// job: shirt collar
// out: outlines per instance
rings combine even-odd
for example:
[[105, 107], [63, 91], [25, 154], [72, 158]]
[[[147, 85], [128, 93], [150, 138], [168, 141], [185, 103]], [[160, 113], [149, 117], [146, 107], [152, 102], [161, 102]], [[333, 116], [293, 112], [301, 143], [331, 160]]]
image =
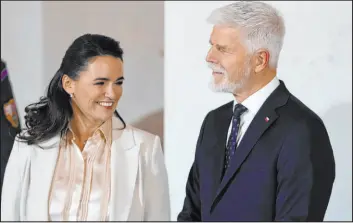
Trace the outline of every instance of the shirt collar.
[[[249, 112], [253, 114], [256, 114], [266, 100], [276, 88], [280, 85], [280, 80], [276, 77], [274, 77], [269, 83], [259, 90], [244, 100], [241, 104], [247, 108], [247, 112]], [[234, 106], [238, 103], [235, 98], [233, 105], [233, 109], [234, 111]]]
[[[105, 139], [106, 142], [111, 141], [112, 129], [112, 121], [113, 120], [109, 119], [100, 126], [94, 131], [92, 136], [94, 136], [98, 134], [104, 139]], [[68, 129], [68, 130], [71, 134], [70, 135], [70, 139], [74, 139], [75, 135], [75, 134], [72, 129], [70, 123]]]

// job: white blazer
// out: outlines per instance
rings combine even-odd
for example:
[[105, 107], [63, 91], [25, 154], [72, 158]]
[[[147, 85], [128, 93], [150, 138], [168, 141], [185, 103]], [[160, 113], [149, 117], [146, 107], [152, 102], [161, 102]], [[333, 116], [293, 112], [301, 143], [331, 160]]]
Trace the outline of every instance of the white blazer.
[[[167, 174], [159, 137], [133, 127], [128, 125], [125, 129], [121, 130], [122, 124], [119, 119], [113, 117], [113, 122], [111, 156], [111, 193], [109, 213], [109, 221], [170, 221], [170, 203]], [[27, 144], [15, 141], [6, 169], [3, 184], [1, 206], [1, 221], [49, 221], [48, 204], [49, 194], [59, 149], [58, 144], [61, 138], [57, 136], [40, 145], [46, 146], [50, 145], [51, 149], [42, 149], [35, 145], [28, 146]]]

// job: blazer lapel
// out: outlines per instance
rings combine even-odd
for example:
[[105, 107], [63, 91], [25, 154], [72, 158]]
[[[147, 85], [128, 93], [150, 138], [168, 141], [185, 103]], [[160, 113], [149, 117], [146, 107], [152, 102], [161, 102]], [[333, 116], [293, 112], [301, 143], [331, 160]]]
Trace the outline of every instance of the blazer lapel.
[[231, 103], [226, 104], [224, 108], [217, 115], [214, 120], [214, 126], [216, 138], [215, 143], [212, 147], [214, 147], [211, 159], [212, 159], [214, 171], [213, 175], [214, 177], [212, 181], [212, 187], [213, 197], [215, 196], [217, 188], [218, 188], [222, 178], [223, 172], [224, 161], [226, 144], [227, 138], [227, 134], [232, 115], [233, 102], [229, 102]]
[[35, 201], [37, 202], [34, 205], [36, 210], [31, 213], [26, 213], [30, 216], [30, 219], [35, 219], [39, 221], [49, 221], [49, 195], [53, 177], [54, 172], [57, 160], [59, 148], [60, 136], [58, 135], [53, 138], [47, 141], [40, 144], [43, 149], [36, 149], [36, 154], [31, 158], [39, 160], [38, 162], [32, 162], [31, 167], [31, 172], [33, 180], [31, 180], [31, 184], [32, 192], [36, 197]]
[[[234, 178], [236, 173], [239, 169], [242, 164], [250, 153], [252, 149], [263, 134], [274, 122], [278, 117], [275, 109], [282, 106], [288, 101], [289, 93], [283, 84], [282, 80], [280, 85], [269, 97], [265, 102], [256, 115], [248, 128], [235, 153], [231, 161], [231, 165], [227, 170], [223, 178], [214, 198], [211, 208], [212, 209], [218, 200], [230, 181]], [[266, 117], [268, 118], [266, 121]]]
[[113, 138], [111, 150], [111, 196], [110, 201], [111, 203], [109, 220], [114, 221], [128, 221], [130, 210], [134, 193], [139, 164], [139, 153], [140, 145], [134, 140], [133, 129], [127, 125], [125, 129], [121, 130], [122, 126], [119, 120], [113, 120], [113, 129], [112, 136]]

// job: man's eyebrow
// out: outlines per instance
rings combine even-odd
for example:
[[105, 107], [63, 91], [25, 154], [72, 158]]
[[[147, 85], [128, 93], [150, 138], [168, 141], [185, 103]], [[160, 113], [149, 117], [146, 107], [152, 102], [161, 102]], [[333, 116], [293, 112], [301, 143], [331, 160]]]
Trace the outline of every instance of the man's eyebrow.
[[214, 44], [213, 44], [211, 40], [209, 40], [209, 44], [212, 45], [216, 45], [216, 47], [220, 48], [227, 49], [230, 47], [226, 45]]

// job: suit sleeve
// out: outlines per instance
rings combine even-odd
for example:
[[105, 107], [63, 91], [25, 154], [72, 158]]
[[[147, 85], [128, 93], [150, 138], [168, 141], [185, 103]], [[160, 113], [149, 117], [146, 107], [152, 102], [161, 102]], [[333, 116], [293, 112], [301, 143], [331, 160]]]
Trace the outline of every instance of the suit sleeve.
[[145, 193], [147, 197], [146, 202], [146, 208], [144, 217], [144, 221], [170, 221], [170, 200], [169, 191], [168, 178], [163, 154], [160, 139], [157, 135], [154, 141], [153, 148], [151, 153], [151, 157], [150, 164], [148, 168], [148, 176], [146, 179], [146, 189]]
[[204, 132], [205, 127], [209, 114], [205, 118], [202, 125], [197, 142], [196, 149], [195, 158], [190, 170], [189, 173], [186, 186], [186, 198], [185, 196], [183, 207], [177, 218], [177, 221], [202, 221], [201, 216], [201, 210], [200, 193], [199, 176], [197, 156], [199, 150], [202, 143]]
[[328, 134], [322, 121], [317, 119], [303, 122], [299, 122], [292, 128], [291, 132], [287, 137], [284, 142], [278, 159], [277, 168], [278, 173], [277, 178], [278, 183], [277, 192], [275, 221], [312, 221], [314, 222], [323, 221], [330, 197], [335, 176], [335, 163], [333, 153]]

